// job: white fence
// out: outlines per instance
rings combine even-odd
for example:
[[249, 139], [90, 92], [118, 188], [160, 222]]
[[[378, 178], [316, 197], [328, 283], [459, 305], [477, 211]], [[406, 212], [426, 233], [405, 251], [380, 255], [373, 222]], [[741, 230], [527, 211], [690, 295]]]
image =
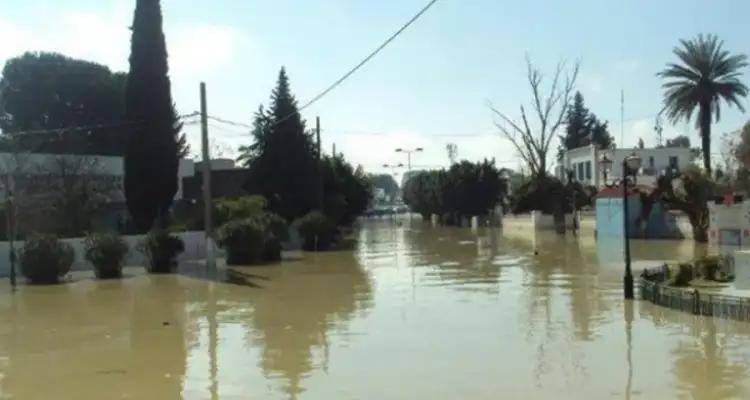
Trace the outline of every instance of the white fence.
[[[554, 216], [549, 214], [544, 214], [540, 211], [531, 211], [531, 217], [532, 225], [535, 230], [555, 230], [556, 226]], [[565, 226], [566, 229], [572, 229], [575, 223], [573, 214], [564, 214]]]
[[[176, 233], [184, 242], [185, 246], [185, 251], [179, 256], [179, 261], [188, 261], [204, 259], [206, 256], [206, 248], [203, 231], [186, 232]], [[131, 236], [123, 236], [129, 246], [129, 251], [125, 259], [125, 265], [134, 266], [141, 266], [145, 264], [144, 256], [138, 249], [139, 245], [144, 239], [146, 235], [135, 235]], [[62, 241], [69, 244], [73, 247], [75, 254], [75, 258], [72, 270], [86, 270], [91, 269], [91, 265], [85, 261], [84, 254], [84, 238], [73, 238], [71, 239], [62, 239]], [[4, 241], [0, 241], [0, 277], [8, 276], [10, 270], [9, 255], [10, 249], [9, 242]], [[17, 241], [15, 245], [17, 255], [24, 245], [24, 241]], [[214, 254], [218, 257], [223, 257], [223, 252], [214, 246]]]

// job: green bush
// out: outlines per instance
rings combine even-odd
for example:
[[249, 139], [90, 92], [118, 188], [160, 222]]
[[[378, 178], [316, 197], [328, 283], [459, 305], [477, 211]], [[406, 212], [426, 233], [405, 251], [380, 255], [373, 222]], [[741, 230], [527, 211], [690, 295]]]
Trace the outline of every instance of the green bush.
[[222, 199], [214, 201], [215, 221], [216, 226], [221, 226], [231, 221], [240, 220], [257, 216], [263, 214], [267, 206], [267, 202], [264, 197], [255, 195], [253, 196], [248, 196], [232, 199]]
[[336, 228], [334, 223], [325, 215], [318, 211], [313, 211], [300, 218], [296, 223], [303, 241], [303, 249], [309, 251], [320, 251], [328, 249], [332, 244], [336, 235]]
[[720, 260], [718, 256], [706, 256], [696, 262], [697, 270], [704, 279], [709, 280], [716, 280], [717, 274], [720, 269]]
[[146, 258], [146, 268], [149, 273], [171, 273], [176, 269], [177, 263], [177, 256], [184, 251], [184, 243], [181, 238], [171, 235], [165, 231], [160, 230], [150, 232], [138, 248]]
[[681, 263], [677, 265], [677, 269], [676, 273], [670, 274], [674, 277], [667, 283], [672, 286], [681, 287], [687, 287], [693, 279], [694, 277], [693, 265], [689, 263]]
[[100, 279], [107, 279], [120, 278], [122, 275], [122, 263], [124, 258], [128, 251], [128, 245], [118, 234], [112, 233], [94, 233], [88, 235], [85, 240], [85, 256], [86, 260], [93, 264], [96, 277]]
[[223, 225], [217, 232], [217, 239], [218, 245], [226, 250], [227, 254], [226, 260], [228, 265], [246, 265], [255, 264], [261, 262], [265, 240], [265, 233], [264, 226], [256, 218], [249, 218], [245, 219], [231, 221]]
[[217, 232], [217, 240], [219, 245], [227, 251], [227, 265], [250, 265], [281, 260], [281, 241], [286, 239], [288, 230], [286, 222], [283, 218], [275, 214], [265, 212], [256, 216], [239, 220], [233, 220], [223, 225]]
[[32, 234], [27, 237], [23, 248], [20, 254], [20, 264], [22, 273], [31, 284], [52, 284], [59, 283], [60, 278], [67, 274], [70, 270], [74, 259], [74, 252], [72, 248], [69, 244], [61, 242], [53, 235], [46, 235]]

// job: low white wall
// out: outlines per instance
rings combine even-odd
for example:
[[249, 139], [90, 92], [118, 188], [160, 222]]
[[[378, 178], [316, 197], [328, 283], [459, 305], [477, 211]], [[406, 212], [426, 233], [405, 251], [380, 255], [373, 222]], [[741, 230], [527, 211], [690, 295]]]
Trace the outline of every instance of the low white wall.
[[[184, 241], [185, 247], [185, 251], [179, 256], [179, 261], [188, 261], [204, 259], [206, 255], [206, 249], [204, 237], [204, 232], [200, 231], [175, 233]], [[129, 251], [125, 259], [125, 265], [136, 266], [143, 266], [145, 262], [144, 256], [138, 249], [139, 243], [143, 241], [146, 235], [135, 235], [131, 236], [123, 236], [129, 247]], [[91, 265], [84, 260], [84, 238], [73, 238], [71, 239], [60, 240], [71, 245], [75, 252], [75, 258], [73, 266], [73, 270], [86, 270], [91, 269]], [[0, 276], [8, 276], [10, 269], [9, 257], [10, 247], [8, 242], [4, 241], [0, 241]], [[24, 243], [22, 240], [14, 243], [17, 255], [23, 247]], [[223, 257], [223, 252], [215, 246], [214, 254], [218, 257]]]
[[[540, 211], [532, 211], [531, 215], [532, 225], [535, 230], [556, 230], [554, 216], [552, 215], [544, 214]], [[574, 214], [565, 214], [565, 225], [566, 229], [572, 229], [574, 226]]]

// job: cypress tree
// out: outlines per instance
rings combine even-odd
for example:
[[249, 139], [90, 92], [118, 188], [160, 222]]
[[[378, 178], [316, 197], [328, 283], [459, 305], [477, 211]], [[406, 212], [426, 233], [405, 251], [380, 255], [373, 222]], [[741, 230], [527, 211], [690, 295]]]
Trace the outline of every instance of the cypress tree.
[[298, 111], [296, 99], [291, 93], [288, 76], [283, 66], [279, 73], [277, 84], [271, 95], [271, 104], [267, 114], [260, 110], [256, 116], [255, 143], [247, 158], [247, 165], [250, 171], [247, 187], [251, 193], [262, 195], [268, 200], [269, 208], [287, 219], [292, 220], [305, 214], [315, 207], [316, 160], [312, 140]]
[[124, 164], [125, 174], [125, 193], [129, 212], [138, 231], [148, 231], [158, 219], [161, 225], [166, 225], [166, 217], [178, 188], [178, 166], [182, 140], [180, 136], [181, 127], [172, 102], [165, 38], [162, 28], [162, 14], [159, 0], [137, 0], [132, 30], [130, 68], [126, 88], [126, 120], [131, 123], [129, 142]]

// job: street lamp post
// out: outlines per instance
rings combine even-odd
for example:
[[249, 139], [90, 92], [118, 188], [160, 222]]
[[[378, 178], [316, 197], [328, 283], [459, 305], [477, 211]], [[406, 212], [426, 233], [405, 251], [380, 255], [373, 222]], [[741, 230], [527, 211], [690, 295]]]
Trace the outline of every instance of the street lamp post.
[[[637, 172], [641, 167], [642, 159], [634, 153], [629, 156], [625, 157], [622, 162], [622, 177], [621, 181], [623, 201], [623, 223], [624, 245], [625, 271], [623, 279], [624, 299], [634, 299], [634, 287], [631, 263], [631, 259], [629, 238], [630, 234], [629, 217], [628, 187], [631, 176], [634, 180]], [[610, 187], [607, 183], [607, 174], [613, 164], [612, 160], [608, 158], [605, 153], [599, 161], [602, 168], [604, 177], [604, 187]]]
[[624, 293], [625, 299], [634, 299], [634, 294], [633, 277], [631, 267], [631, 260], [629, 240], [629, 217], [628, 194], [628, 182], [631, 175], [635, 175], [641, 166], [641, 158], [634, 153], [624, 159], [622, 163], [623, 173], [622, 181], [624, 234], [625, 265], [624, 286]]
[[405, 166], [401, 163], [398, 164], [383, 164], [383, 168], [389, 169], [391, 170], [391, 174], [395, 176], [398, 175], [398, 174], [395, 169], [402, 168]]
[[412, 153], [424, 152], [424, 148], [419, 147], [414, 149], [409, 149], [397, 148], [395, 151], [398, 153], [403, 153], [407, 154], [407, 161], [408, 171], [411, 171], [411, 157]]
[[603, 154], [599, 162], [602, 168], [603, 174], [603, 180], [604, 182], [603, 186], [607, 186], [608, 171], [611, 169], [613, 162], [612, 160], [608, 158], [606, 154]]

